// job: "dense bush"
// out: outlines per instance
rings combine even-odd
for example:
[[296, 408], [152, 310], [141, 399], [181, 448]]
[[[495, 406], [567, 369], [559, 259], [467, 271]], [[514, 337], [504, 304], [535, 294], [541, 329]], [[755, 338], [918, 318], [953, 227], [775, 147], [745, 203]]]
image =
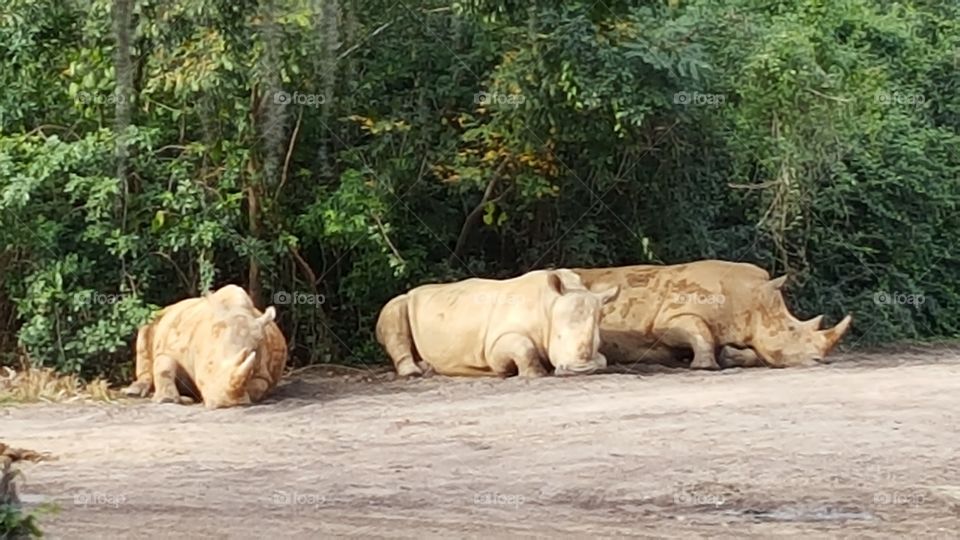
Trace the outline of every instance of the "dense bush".
[[[204, 0], [9, 0], [0, 10], [0, 267], [0, 354], [88, 374], [129, 375], [132, 337], [154, 308], [232, 281], [250, 287], [262, 304], [306, 293], [323, 303], [281, 306], [281, 321], [299, 361], [379, 361], [382, 357], [371, 337], [379, 306], [413, 284], [473, 276], [508, 276], [537, 267], [672, 262], [712, 257], [746, 261], [795, 276], [788, 293], [801, 315], [855, 313], [853, 344], [960, 336], [960, 90], [960, 8], [956, 3], [919, 0], [891, 4], [877, 0], [749, 2], [745, 0], [560, 2], [475, 0], [460, 3], [309, 0], [240, 1]], [[887, 301], [913, 294], [923, 304]]]

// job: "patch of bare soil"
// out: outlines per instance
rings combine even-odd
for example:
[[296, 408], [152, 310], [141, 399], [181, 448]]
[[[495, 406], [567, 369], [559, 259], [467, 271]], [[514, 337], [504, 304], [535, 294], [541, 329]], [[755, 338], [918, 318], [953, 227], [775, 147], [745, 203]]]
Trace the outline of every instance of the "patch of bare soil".
[[628, 536], [658, 538], [878, 538], [883, 537], [956, 538], [960, 523], [960, 351], [924, 348], [844, 356], [831, 366], [790, 370], [746, 369], [710, 373], [660, 369], [572, 378], [455, 380], [438, 377], [410, 381], [390, 380], [386, 372], [325, 377], [322, 370], [297, 373], [268, 402], [248, 408], [208, 411], [200, 406], [156, 405], [151, 403], [27, 405], [0, 409], [0, 441], [57, 455], [59, 460], [25, 465], [21, 497], [28, 506], [55, 501], [61, 509], [40, 522], [51, 538], [329, 538], [575, 538]]

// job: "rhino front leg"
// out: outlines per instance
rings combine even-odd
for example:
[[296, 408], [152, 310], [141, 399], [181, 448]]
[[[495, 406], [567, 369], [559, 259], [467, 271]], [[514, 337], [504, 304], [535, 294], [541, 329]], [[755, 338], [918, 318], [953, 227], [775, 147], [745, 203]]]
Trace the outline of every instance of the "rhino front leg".
[[548, 374], [542, 363], [536, 347], [529, 338], [520, 334], [505, 334], [496, 340], [492, 347], [488, 358], [488, 362], [492, 370], [500, 377], [507, 377], [515, 372], [521, 377], [542, 377]]
[[709, 328], [700, 317], [693, 315], [680, 315], [670, 319], [660, 326], [657, 332], [662, 342], [672, 347], [692, 349], [694, 357], [690, 365], [691, 369], [703, 369], [716, 370], [721, 369], [715, 358], [715, 341]]
[[176, 360], [170, 356], [165, 354], [160, 354], [154, 360], [154, 381], [156, 389], [154, 394], [153, 401], [157, 403], [180, 403], [180, 396], [176, 386], [176, 377], [178, 366]]
[[728, 345], [724, 345], [721, 349], [718, 358], [720, 364], [723, 368], [740, 367], [758, 367], [764, 365], [758, 354], [751, 348], [740, 348]]

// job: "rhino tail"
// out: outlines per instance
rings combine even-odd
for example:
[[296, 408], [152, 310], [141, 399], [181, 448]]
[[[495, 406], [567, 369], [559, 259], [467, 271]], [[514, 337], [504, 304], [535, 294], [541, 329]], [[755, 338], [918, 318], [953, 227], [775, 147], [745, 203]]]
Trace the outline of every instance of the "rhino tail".
[[422, 371], [417, 364], [414, 349], [414, 345], [409, 316], [409, 301], [408, 296], [404, 294], [396, 297], [389, 301], [380, 312], [376, 327], [376, 336], [378, 341], [390, 357], [399, 376], [422, 375]]

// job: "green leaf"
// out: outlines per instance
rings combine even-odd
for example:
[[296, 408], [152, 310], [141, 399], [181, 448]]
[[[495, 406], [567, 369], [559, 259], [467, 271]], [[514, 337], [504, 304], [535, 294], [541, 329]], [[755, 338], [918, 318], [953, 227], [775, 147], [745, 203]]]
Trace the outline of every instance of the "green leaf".
[[483, 221], [487, 226], [494, 224], [495, 203], [489, 202], [485, 204], [485, 212], [483, 217]]
[[155, 214], [152, 221], [151, 226], [151, 231], [156, 232], [163, 227], [165, 220], [165, 212], [162, 210], [158, 210]]

